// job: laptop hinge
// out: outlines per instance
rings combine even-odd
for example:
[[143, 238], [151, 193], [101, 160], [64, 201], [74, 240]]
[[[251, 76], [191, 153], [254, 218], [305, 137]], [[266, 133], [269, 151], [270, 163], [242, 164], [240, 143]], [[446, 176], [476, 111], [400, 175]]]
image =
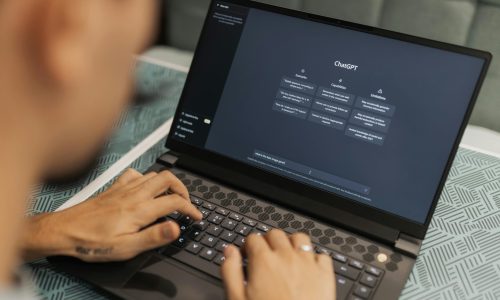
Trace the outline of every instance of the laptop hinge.
[[395, 243], [395, 247], [397, 251], [410, 256], [415, 259], [418, 255], [421, 247], [422, 241], [402, 233], [400, 233], [398, 238]]
[[158, 158], [157, 162], [162, 164], [170, 168], [174, 167], [176, 164], [179, 158], [178, 154], [174, 152], [170, 151], [168, 151], [159, 158]]

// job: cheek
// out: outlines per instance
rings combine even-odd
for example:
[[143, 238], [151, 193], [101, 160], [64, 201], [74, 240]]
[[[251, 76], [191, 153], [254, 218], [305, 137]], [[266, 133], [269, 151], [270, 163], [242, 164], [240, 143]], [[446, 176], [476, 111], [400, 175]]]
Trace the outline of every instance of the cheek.
[[158, 1], [154, 0], [142, 0], [138, 1], [135, 1], [135, 5], [131, 5], [127, 13], [127, 25], [122, 24], [121, 29], [122, 27], [123, 32], [130, 43], [130, 46], [133, 52], [137, 53], [142, 51], [152, 43], [156, 30], [157, 21], [159, 14], [159, 10]]

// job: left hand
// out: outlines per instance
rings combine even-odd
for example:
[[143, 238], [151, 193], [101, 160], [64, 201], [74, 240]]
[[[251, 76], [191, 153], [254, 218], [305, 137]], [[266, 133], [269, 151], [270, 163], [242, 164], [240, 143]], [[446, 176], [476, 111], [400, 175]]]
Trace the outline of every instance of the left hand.
[[[102, 262], [124, 260], [130, 259], [145, 251], [163, 246], [176, 240], [180, 233], [178, 225], [173, 222], [164, 222], [149, 226], [160, 218], [176, 211], [189, 216], [196, 220], [201, 220], [202, 214], [190, 203], [188, 191], [181, 181], [168, 171], [143, 175], [134, 170], [129, 169], [105, 192], [72, 208], [60, 212], [45, 214], [31, 218], [28, 223], [22, 247], [25, 260], [31, 260], [38, 257], [58, 255], [72, 256], [88, 262]], [[172, 194], [164, 195], [169, 190]]]

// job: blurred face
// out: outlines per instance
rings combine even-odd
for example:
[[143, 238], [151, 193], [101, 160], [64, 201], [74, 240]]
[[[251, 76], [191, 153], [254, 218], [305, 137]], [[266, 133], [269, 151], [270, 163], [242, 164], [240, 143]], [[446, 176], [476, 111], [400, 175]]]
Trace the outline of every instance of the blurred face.
[[0, 135], [13, 135], [11, 145], [20, 149], [32, 149], [30, 157], [36, 154], [40, 167], [47, 177], [62, 177], [84, 168], [94, 158], [111, 132], [113, 126], [129, 101], [133, 85], [132, 67], [134, 56], [145, 49], [154, 35], [158, 0], [0, 0], [0, 108]]
[[[75, 27], [66, 33], [61, 33], [61, 49], [55, 49], [56, 56], [50, 53], [46, 63], [50, 74], [53, 73], [54, 80], [61, 83], [52, 91], [57, 100], [49, 114], [52, 118], [48, 121], [57, 133], [48, 169], [48, 177], [66, 176], [70, 172], [81, 170], [96, 155], [111, 132], [113, 126], [130, 99], [133, 86], [133, 75], [131, 71], [134, 55], [145, 49], [152, 38], [156, 15], [156, 0], [53, 0], [63, 6], [78, 2], [73, 9], [80, 11], [74, 13], [69, 11], [67, 18], [75, 18], [75, 20], [65, 20]], [[64, 37], [68, 33], [76, 36]]]

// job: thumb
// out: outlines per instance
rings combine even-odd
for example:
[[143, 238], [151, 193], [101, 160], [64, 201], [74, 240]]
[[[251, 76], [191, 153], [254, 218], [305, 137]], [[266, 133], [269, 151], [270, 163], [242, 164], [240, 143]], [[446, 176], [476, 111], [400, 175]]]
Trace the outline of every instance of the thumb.
[[178, 238], [180, 234], [180, 230], [178, 225], [172, 221], [168, 221], [162, 223], [156, 224], [134, 234], [127, 236], [127, 240], [124, 242], [124, 246], [129, 248], [129, 252], [136, 253], [138, 254], [143, 252], [161, 247], [173, 242]]
[[242, 258], [239, 250], [234, 246], [230, 245], [225, 249], [224, 254], [226, 258], [221, 270], [227, 296], [228, 300], [245, 300], [245, 286], [244, 279], [245, 281], [242, 265]]

